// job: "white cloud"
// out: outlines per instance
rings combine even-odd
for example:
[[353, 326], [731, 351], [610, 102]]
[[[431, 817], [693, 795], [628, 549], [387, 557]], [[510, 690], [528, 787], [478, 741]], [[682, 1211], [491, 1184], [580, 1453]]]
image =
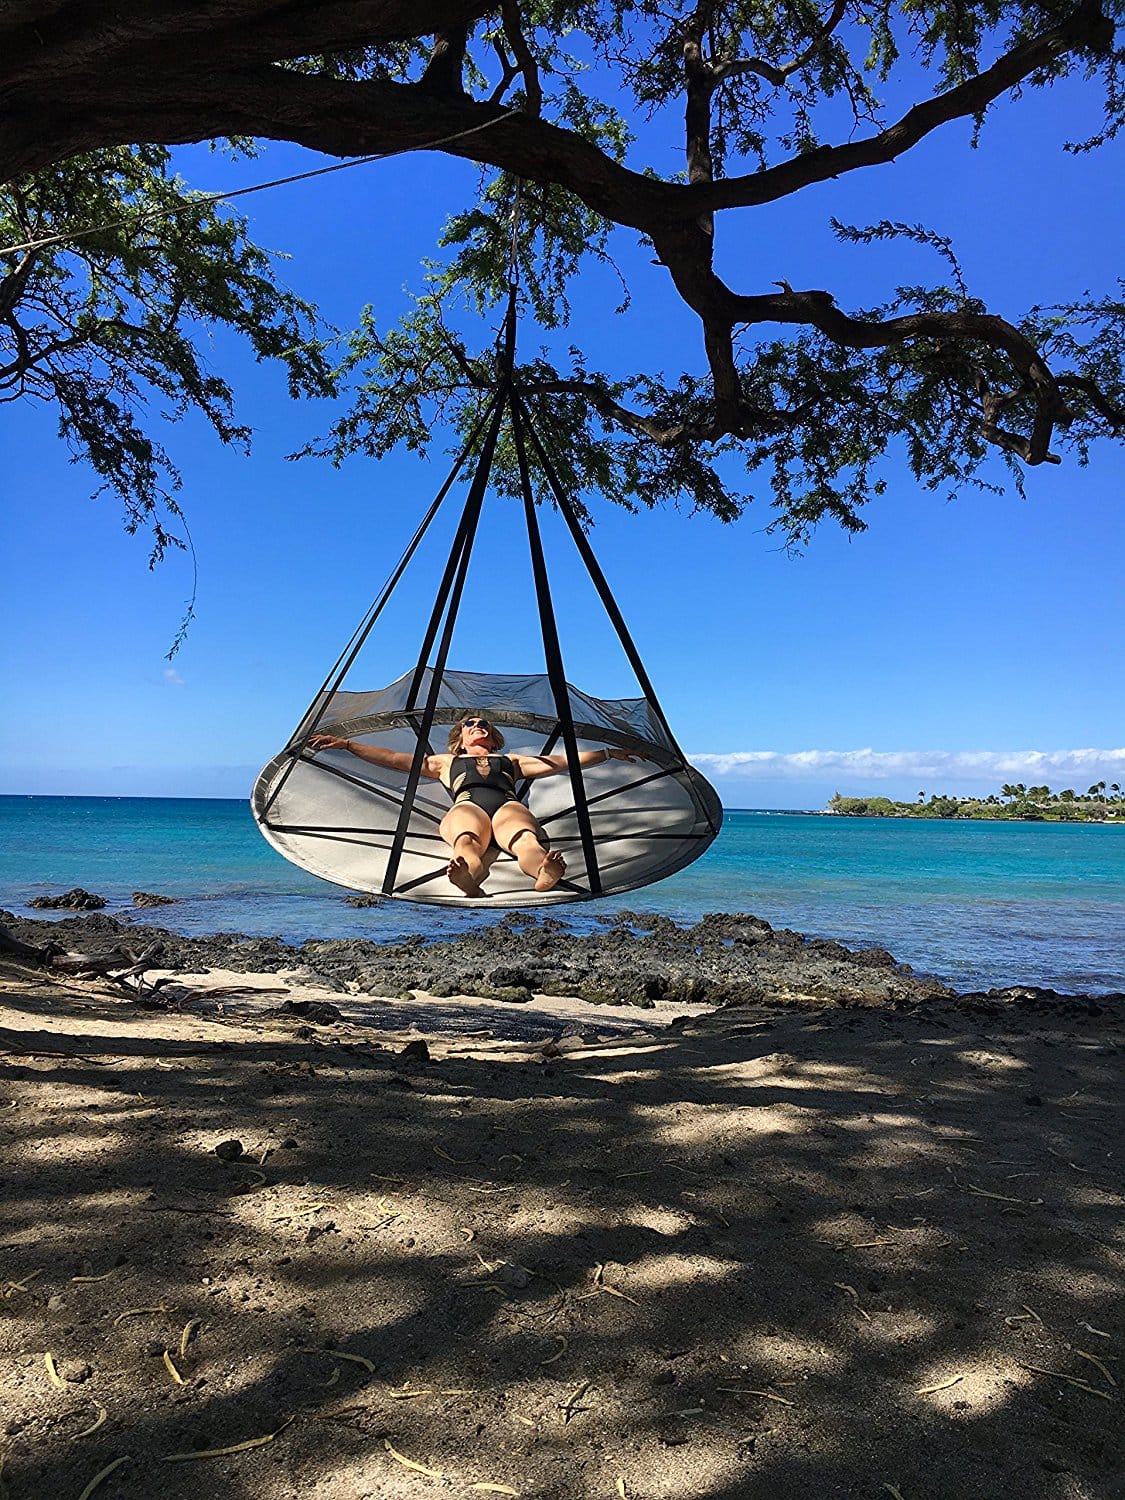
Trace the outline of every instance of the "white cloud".
[[867, 748], [854, 750], [752, 751], [689, 754], [688, 759], [706, 774], [743, 779], [854, 780], [869, 784], [875, 780], [963, 781], [995, 783], [1021, 781], [1027, 784], [1067, 782], [1090, 784], [1098, 780], [1125, 782], [1125, 749], [1100, 749], [984, 751], [877, 751]]
[[184, 680], [176, 670], [172, 666], [164, 667], [163, 676], [165, 682], [171, 685], [184, 685]]

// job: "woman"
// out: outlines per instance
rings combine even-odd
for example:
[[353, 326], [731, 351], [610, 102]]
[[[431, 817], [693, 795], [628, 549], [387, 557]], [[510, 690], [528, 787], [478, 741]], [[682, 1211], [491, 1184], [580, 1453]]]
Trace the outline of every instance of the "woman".
[[[500, 849], [510, 853], [538, 892], [550, 891], [565, 874], [566, 864], [560, 852], [551, 849], [529, 809], [517, 797], [516, 780], [531, 780], [569, 770], [566, 756], [499, 755], [504, 743], [503, 734], [483, 715], [471, 712], [453, 724], [448, 738], [449, 753], [428, 755], [422, 761], [422, 775], [442, 782], [454, 800], [441, 823], [440, 833], [453, 852], [447, 868], [448, 879], [466, 896], [483, 897], [482, 885]], [[414, 756], [326, 734], [313, 734], [307, 743], [311, 750], [344, 750], [379, 767], [408, 773]], [[578, 765], [584, 768], [614, 760], [633, 761], [638, 757], [621, 749], [609, 748], [578, 752]]]

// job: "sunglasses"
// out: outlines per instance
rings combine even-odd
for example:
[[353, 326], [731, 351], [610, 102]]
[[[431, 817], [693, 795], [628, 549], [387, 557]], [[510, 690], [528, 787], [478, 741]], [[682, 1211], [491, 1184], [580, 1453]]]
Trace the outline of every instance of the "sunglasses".
[[481, 718], [470, 718], [463, 721], [462, 727], [466, 728], [473, 727], [478, 727], [484, 729], [491, 729], [492, 727], [488, 720]]

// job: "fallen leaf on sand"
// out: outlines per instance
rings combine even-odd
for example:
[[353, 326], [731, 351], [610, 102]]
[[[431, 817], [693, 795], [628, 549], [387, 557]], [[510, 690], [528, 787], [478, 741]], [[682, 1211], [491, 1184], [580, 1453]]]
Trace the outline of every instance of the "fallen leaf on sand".
[[769, 1390], [730, 1386], [722, 1386], [715, 1388], [719, 1391], [757, 1396], [790, 1407], [794, 1407], [796, 1403]]
[[375, 1373], [377, 1366], [369, 1359], [360, 1355], [333, 1349], [321, 1349], [308, 1346], [303, 1346], [302, 1352], [321, 1354], [329, 1358], [340, 1359], [361, 1365], [371, 1373]]
[[1078, 1325], [1096, 1336], [1107, 1339], [1111, 1339], [1111, 1335], [1104, 1331], [1100, 1330], [1087, 1322], [1083, 1322]]
[[1061, 1380], [1086, 1392], [1107, 1400], [1114, 1400], [1112, 1394], [1097, 1388], [1082, 1380], [1062, 1372], [1055, 1371], [1030, 1364], [1021, 1363], [1020, 1368]]
[[384, 1447], [388, 1453], [395, 1461], [412, 1470], [432, 1478], [439, 1479], [444, 1477], [444, 1472], [431, 1469], [406, 1457], [395, 1449], [388, 1439], [384, 1438]]
[[234, 1445], [211, 1449], [166, 1455], [163, 1462], [176, 1463], [201, 1460], [230, 1455], [257, 1448], [270, 1443], [287, 1427], [293, 1419], [289, 1417], [281, 1426], [272, 1433], [250, 1439]]
[[120, 1313], [113, 1321], [113, 1326], [117, 1327], [122, 1321], [134, 1317], [146, 1315], [153, 1315], [168, 1312], [168, 1307], [162, 1303], [156, 1306], [128, 1309]]
[[569, 1341], [564, 1335], [554, 1335], [556, 1341], [560, 1346], [554, 1354], [539, 1362], [541, 1367], [553, 1364], [563, 1357], [569, 1347]]
[[186, 1323], [181, 1333], [179, 1344], [179, 1352], [181, 1359], [185, 1359], [187, 1355], [187, 1349], [195, 1331], [202, 1326], [202, 1319], [195, 1318]]
[[1074, 1347], [1073, 1353], [1095, 1365], [1102, 1373], [1111, 1386], [1118, 1387], [1118, 1382], [1104, 1362], [1098, 1357]]
[[53, 1355], [48, 1351], [44, 1356], [44, 1364], [51, 1384], [57, 1389], [66, 1390], [66, 1383], [58, 1373]]
[[98, 1410], [98, 1415], [93, 1424], [73, 1435], [73, 1440], [77, 1440], [91, 1435], [98, 1430], [104, 1424], [107, 1419], [107, 1409], [96, 1402]]
[[943, 1380], [917, 1389], [915, 1394], [926, 1395], [947, 1389], [961, 1382], [964, 1378], [964, 1374], [960, 1373]]
[[833, 1283], [833, 1286], [842, 1291], [849, 1296], [856, 1310], [865, 1320], [870, 1321], [870, 1316], [860, 1304], [858, 1292], [854, 1287], [848, 1284], [840, 1283]]
[[77, 1500], [86, 1500], [102, 1482], [106, 1478], [129, 1459], [129, 1455], [123, 1455], [104, 1467], [85, 1487], [79, 1496]]
[[177, 1369], [168, 1350], [165, 1349], [163, 1355], [163, 1363], [176, 1384], [182, 1385], [185, 1383], [184, 1379]]

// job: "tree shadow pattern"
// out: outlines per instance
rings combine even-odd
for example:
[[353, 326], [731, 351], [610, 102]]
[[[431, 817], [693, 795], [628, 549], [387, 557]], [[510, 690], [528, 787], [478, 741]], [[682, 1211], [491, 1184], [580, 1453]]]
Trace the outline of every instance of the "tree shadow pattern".
[[[454, 1494], [709, 1500], [830, 1498], [1111, 1500], [1121, 1494], [1121, 1335], [1120, 1026], [1113, 1018], [934, 1004], [908, 1012], [745, 1007], [642, 1036], [518, 1046], [478, 1037], [431, 1040], [431, 1060], [399, 1055], [403, 1042], [352, 1024], [321, 1031], [270, 1015], [249, 1022], [142, 1014], [118, 1000], [25, 982], [0, 994], [0, 1492], [15, 1500], [73, 1496], [120, 1457], [97, 1488], [104, 1500], [220, 1494], [237, 1500]], [[213, 1148], [232, 1137], [246, 1149], [227, 1162]]]

